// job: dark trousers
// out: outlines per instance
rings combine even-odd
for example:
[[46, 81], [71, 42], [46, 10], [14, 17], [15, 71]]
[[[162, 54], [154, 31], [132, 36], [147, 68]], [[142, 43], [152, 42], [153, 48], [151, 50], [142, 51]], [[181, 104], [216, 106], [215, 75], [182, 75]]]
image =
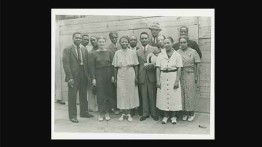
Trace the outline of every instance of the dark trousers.
[[84, 73], [84, 67], [82, 66], [80, 66], [80, 70], [79, 75], [78, 77], [74, 77], [74, 85], [72, 88], [69, 84], [68, 87], [69, 87], [68, 92], [68, 108], [69, 118], [77, 118], [77, 108], [76, 104], [77, 98], [77, 93], [79, 90], [79, 95], [80, 111], [80, 115], [85, 115], [88, 111], [87, 91], [87, 79]]
[[143, 111], [142, 115], [145, 116], [149, 116], [151, 114], [152, 116], [156, 116], [156, 83], [154, 82], [150, 82], [147, 77], [147, 75], [144, 83], [139, 85], [140, 90], [141, 94], [142, 102], [142, 113]]

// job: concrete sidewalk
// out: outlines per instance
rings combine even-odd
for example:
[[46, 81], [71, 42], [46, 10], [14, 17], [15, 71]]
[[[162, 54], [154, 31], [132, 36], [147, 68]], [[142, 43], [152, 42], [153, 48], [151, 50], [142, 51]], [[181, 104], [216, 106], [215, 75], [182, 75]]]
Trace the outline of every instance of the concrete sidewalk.
[[[78, 117], [79, 123], [73, 123], [69, 120], [68, 115], [68, 106], [55, 103], [55, 119], [54, 130], [55, 132], [72, 133], [139, 133], [162, 134], [210, 134], [210, 124], [209, 122], [210, 118], [209, 114], [205, 113], [196, 113], [196, 116], [193, 122], [189, 122], [180, 120], [179, 119], [176, 125], [174, 125], [169, 122], [166, 124], [161, 124], [161, 120], [155, 122], [151, 117], [143, 121], [139, 120], [140, 116], [137, 115], [133, 116], [133, 121], [129, 122], [125, 120], [121, 122], [117, 119], [121, 116], [119, 115], [110, 114], [111, 120], [107, 121], [100, 122], [97, 120], [98, 116], [98, 112], [90, 112], [96, 117], [90, 118], [79, 118], [79, 105], [78, 108]], [[204, 127], [199, 127], [199, 125], [202, 126]]]

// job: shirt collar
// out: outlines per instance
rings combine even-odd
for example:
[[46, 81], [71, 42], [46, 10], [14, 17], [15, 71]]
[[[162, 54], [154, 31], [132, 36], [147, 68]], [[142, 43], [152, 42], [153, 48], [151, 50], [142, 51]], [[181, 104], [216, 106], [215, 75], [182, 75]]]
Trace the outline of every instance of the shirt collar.
[[[76, 50], [77, 48], [77, 47], [73, 42], [73, 46], [75, 47]], [[81, 46], [81, 45], [82, 44], [78, 45]]]
[[148, 48], [148, 43], [145, 47], [143, 46], [142, 45], [143, 50], [147, 50]]

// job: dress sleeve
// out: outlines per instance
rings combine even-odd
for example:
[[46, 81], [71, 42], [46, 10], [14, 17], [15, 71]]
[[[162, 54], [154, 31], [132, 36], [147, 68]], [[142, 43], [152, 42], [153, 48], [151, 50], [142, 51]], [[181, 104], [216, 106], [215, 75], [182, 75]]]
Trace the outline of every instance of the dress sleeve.
[[177, 55], [176, 58], [177, 56], [176, 61], [176, 67], [183, 67], [182, 57], [177, 51]]
[[198, 54], [195, 50], [193, 54], [194, 60], [195, 63], [200, 63], [201, 62], [199, 54]]

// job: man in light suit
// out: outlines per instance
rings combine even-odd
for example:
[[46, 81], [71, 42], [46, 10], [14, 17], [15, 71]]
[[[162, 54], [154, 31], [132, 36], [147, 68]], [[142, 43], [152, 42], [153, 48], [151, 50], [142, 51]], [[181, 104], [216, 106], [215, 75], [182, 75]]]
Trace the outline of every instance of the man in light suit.
[[139, 65], [139, 78], [138, 78], [140, 93], [141, 91], [142, 103], [142, 116], [139, 121], [143, 121], [148, 118], [150, 114], [152, 118], [156, 121], [158, 121], [158, 118], [156, 112], [156, 71], [154, 63], [147, 63], [147, 58], [148, 54], [152, 53], [155, 54], [159, 52], [157, 48], [152, 46], [148, 44], [149, 40], [149, 36], [146, 32], [142, 32], [140, 35], [140, 40], [142, 44], [142, 47], [136, 51], [138, 57]]
[[82, 48], [80, 48], [80, 44], [82, 40], [82, 36], [81, 33], [77, 32], [73, 34], [73, 44], [63, 50], [63, 59], [62, 57], [64, 71], [66, 76], [64, 81], [68, 82], [68, 108], [69, 118], [72, 122], [76, 123], [80, 122], [77, 119], [77, 108], [76, 104], [77, 92], [79, 91], [80, 113], [80, 117], [84, 117], [89, 118], [94, 116], [88, 113], [87, 90], [88, 65], [87, 61], [88, 53], [86, 49]]
[[152, 36], [151, 40], [149, 44], [152, 46], [157, 47], [158, 45], [158, 43], [157, 38], [159, 34], [162, 29], [160, 27], [159, 23], [153, 23], [149, 28], [152, 34]]

